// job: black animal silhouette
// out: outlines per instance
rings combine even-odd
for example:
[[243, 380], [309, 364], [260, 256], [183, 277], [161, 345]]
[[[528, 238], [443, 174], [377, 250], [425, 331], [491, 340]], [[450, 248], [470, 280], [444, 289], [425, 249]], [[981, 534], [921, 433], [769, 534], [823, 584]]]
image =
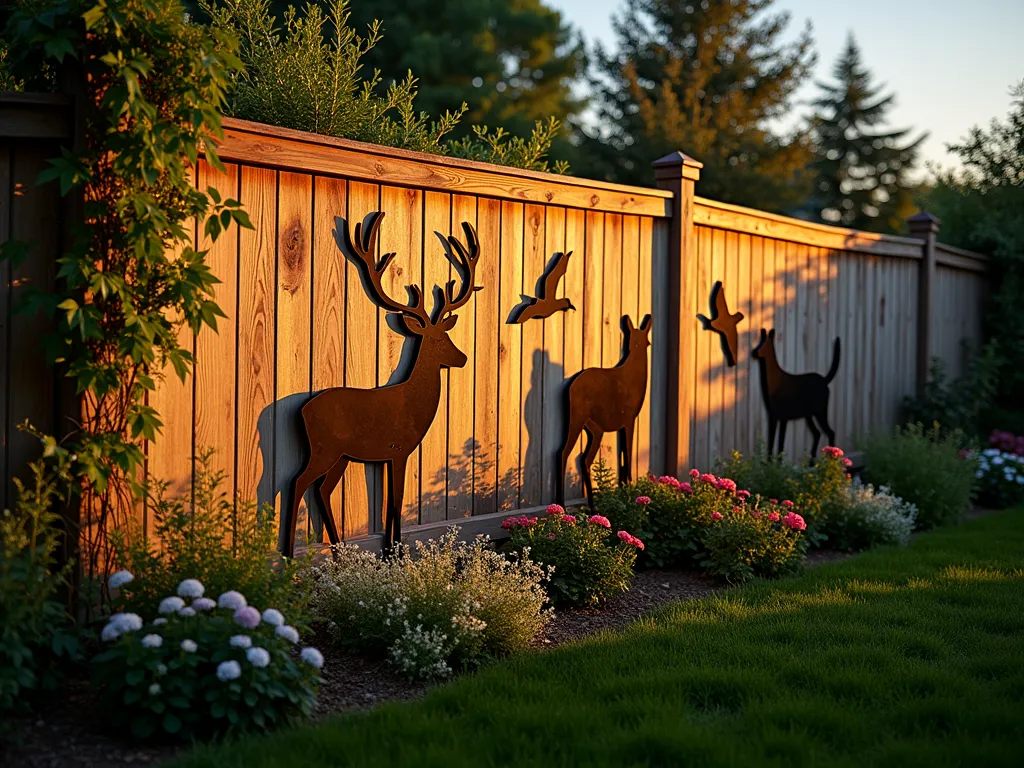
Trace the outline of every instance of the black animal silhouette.
[[448, 335], [458, 319], [454, 312], [469, 302], [478, 287], [473, 286], [480, 249], [476, 232], [470, 224], [462, 223], [469, 248], [452, 235], [447, 238], [453, 262], [463, 282], [455, 293], [456, 280], [449, 281], [444, 290], [435, 287], [435, 311], [428, 314], [419, 285], [407, 287], [413, 303], [406, 305], [387, 295], [381, 277], [396, 254], [388, 253], [375, 263], [376, 238], [384, 213], [370, 214], [368, 229], [356, 224], [354, 242], [343, 219], [336, 218], [336, 242], [343, 234], [346, 254], [359, 266], [365, 290], [378, 306], [398, 316], [408, 335], [419, 338], [413, 367], [405, 381], [372, 389], [336, 387], [321, 391], [301, 408], [304, 429], [311, 451], [305, 470], [295, 479], [292, 502], [283, 523], [287, 530], [283, 550], [286, 556], [293, 555], [298, 504], [307, 488], [318, 479], [324, 478], [317, 491], [324, 514], [324, 524], [332, 545], [341, 541], [330, 505], [330, 496], [351, 461], [386, 464], [388, 480], [383, 545], [386, 554], [399, 542], [406, 467], [409, 456], [422, 441], [436, 415], [440, 397], [442, 368], [463, 368], [468, 357], [456, 347]]
[[568, 388], [568, 427], [566, 440], [561, 453], [561, 473], [558, 482], [558, 500], [564, 504], [564, 481], [566, 468], [572, 451], [581, 433], [585, 431], [588, 439], [584, 453], [582, 472], [588, 503], [593, 508], [593, 493], [590, 468], [599, 450], [602, 438], [606, 432], [622, 432], [624, 437], [617, 453], [619, 483], [631, 482], [631, 459], [635, 421], [643, 405], [647, 388], [649, 333], [651, 326], [651, 315], [647, 315], [637, 330], [628, 315], [623, 317], [623, 328], [626, 333], [627, 345], [625, 355], [618, 365], [612, 368], [586, 368], [573, 378]]
[[824, 376], [816, 373], [792, 374], [782, 370], [777, 358], [775, 346], [775, 329], [768, 332], [762, 328], [759, 343], [753, 352], [759, 366], [761, 388], [769, 419], [769, 437], [768, 452], [772, 454], [777, 427], [779, 432], [778, 452], [783, 453], [787, 423], [791, 420], [804, 419], [814, 438], [811, 457], [815, 457], [821, 434], [818, 425], [827, 434], [830, 446], [835, 444], [835, 432], [828, 423], [827, 416], [829, 397], [829, 384], [837, 373], [840, 361], [840, 338], [835, 338], [832, 365]]
[[711, 319], [698, 313], [697, 317], [701, 322], [704, 330], [710, 330], [719, 334], [723, 343], [723, 349], [726, 359], [727, 365], [731, 367], [736, 365], [738, 344], [737, 327], [738, 323], [745, 318], [741, 312], [730, 314], [721, 281], [717, 281], [712, 288], [710, 304], [711, 304]]
[[572, 251], [565, 253], [559, 252], [554, 254], [548, 268], [542, 276], [539, 294], [537, 298], [522, 295], [523, 302], [513, 309], [507, 322], [511, 324], [520, 324], [532, 319], [544, 319], [559, 311], [576, 310], [569, 298], [556, 298], [557, 286], [566, 273]]

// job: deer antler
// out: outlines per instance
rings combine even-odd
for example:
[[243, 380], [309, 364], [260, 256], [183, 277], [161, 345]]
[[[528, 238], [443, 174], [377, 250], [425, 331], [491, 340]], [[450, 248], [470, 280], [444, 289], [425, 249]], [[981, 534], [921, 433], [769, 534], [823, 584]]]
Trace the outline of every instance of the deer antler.
[[462, 279], [458, 295], [454, 295], [455, 279], [451, 280], [447, 283], [441, 304], [436, 314], [438, 320], [442, 319], [468, 303], [473, 293], [482, 290], [482, 286], [475, 286], [475, 272], [480, 254], [478, 237], [474, 227], [466, 221], [462, 223], [468, 244], [468, 248], [456, 237], [452, 235], [447, 238], [453, 253], [460, 262], [456, 265]]
[[388, 296], [382, 285], [383, 274], [395, 256], [394, 252], [384, 254], [378, 262], [374, 261], [377, 235], [385, 213], [378, 210], [371, 215], [368, 229], [364, 229], [361, 223], [356, 223], [354, 242], [347, 225], [342, 229], [346, 246], [350, 253], [362, 263], [366, 270], [371, 290], [371, 297], [384, 309], [416, 318], [424, 328], [430, 324], [429, 315], [425, 309], [422, 292], [418, 285], [409, 285], [408, 289], [412, 296], [412, 305], [406, 305]]

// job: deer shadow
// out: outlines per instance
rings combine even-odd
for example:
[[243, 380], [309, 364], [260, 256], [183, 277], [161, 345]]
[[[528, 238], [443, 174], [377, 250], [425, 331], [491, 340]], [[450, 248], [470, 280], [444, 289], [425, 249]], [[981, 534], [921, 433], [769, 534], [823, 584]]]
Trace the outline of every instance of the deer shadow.
[[534, 350], [531, 356], [529, 386], [524, 402], [522, 417], [522, 425], [526, 432], [527, 442], [523, 453], [521, 485], [519, 495], [519, 507], [538, 506], [554, 502], [557, 495], [561, 452], [565, 438], [569, 381], [565, 377], [564, 366], [551, 360], [548, 350]]

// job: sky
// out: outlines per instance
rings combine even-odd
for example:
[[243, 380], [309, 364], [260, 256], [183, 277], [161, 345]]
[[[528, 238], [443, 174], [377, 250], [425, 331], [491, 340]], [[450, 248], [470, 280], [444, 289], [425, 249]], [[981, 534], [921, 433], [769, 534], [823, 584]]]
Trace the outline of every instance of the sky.
[[[930, 133], [922, 147], [922, 159], [946, 167], [957, 165], [956, 158], [945, 149], [947, 144], [960, 140], [974, 125], [987, 124], [993, 117], [1004, 119], [1011, 105], [1010, 87], [1024, 78], [1024, 0], [776, 0], [773, 9], [790, 12], [789, 38], [797, 36], [809, 18], [819, 59], [812, 80], [830, 80], [832, 67], [852, 31], [862, 51], [862, 60], [879, 82], [896, 95], [890, 126]], [[611, 17], [623, 4], [623, 0], [545, 0], [548, 5], [562, 11], [565, 20], [583, 32], [589, 43], [598, 40], [613, 48]], [[818, 91], [811, 82], [799, 91], [797, 99], [807, 102]], [[797, 109], [806, 114], [810, 109], [803, 104]]]

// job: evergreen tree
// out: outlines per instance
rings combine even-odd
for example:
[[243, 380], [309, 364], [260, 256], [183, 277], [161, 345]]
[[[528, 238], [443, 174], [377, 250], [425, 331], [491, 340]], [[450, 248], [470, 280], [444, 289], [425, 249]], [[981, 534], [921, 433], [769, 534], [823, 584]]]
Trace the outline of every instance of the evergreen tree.
[[907, 179], [917, 164], [919, 148], [927, 133], [904, 143], [910, 130], [884, 130], [888, 114], [894, 103], [894, 94], [880, 95], [882, 87], [872, 84], [872, 75], [862, 64], [860, 51], [851, 35], [833, 70], [834, 84], [817, 83], [823, 94], [814, 102], [817, 112], [812, 122], [817, 156], [813, 164], [815, 187], [811, 200], [813, 216], [823, 221], [859, 229], [892, 232], [902, 230], [905, 219], [914, 211], [913, 196], [917, 187]]
[[595, 55], [598, 74], [593, 83], [597, 101], [596, 129], [579, 128], [581, 151], [574, 161], [574, 172], [625, 183], [650, 184], [653, 178], [650, 162], [672, 151], [680, 149], [705, 164], [697, 189], [702, 196], [779, 212], [805, 200], [809, 187], [802, 171], [813, 157], [806, 136], [781, 137], [771, 130], [770, 122], [791, 110], [793, 94], [809, 73], [814, 61], [809, 25], [792, 44], [779, 41], [790, 20], [787, 13], [770, 13], [772, 0], [627, 0], [624, 10], [612, 20], [618, 48], [611, 54], [598, 47]]

